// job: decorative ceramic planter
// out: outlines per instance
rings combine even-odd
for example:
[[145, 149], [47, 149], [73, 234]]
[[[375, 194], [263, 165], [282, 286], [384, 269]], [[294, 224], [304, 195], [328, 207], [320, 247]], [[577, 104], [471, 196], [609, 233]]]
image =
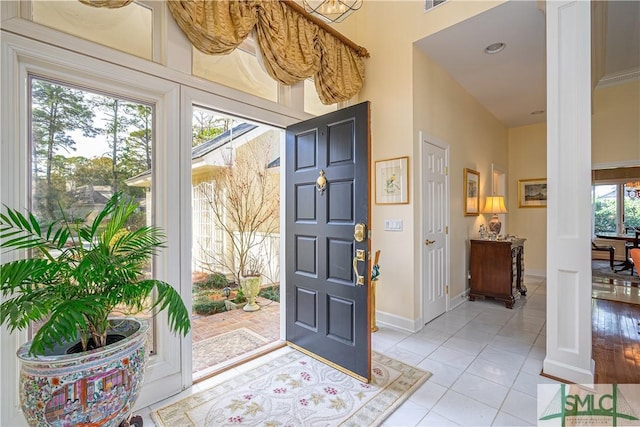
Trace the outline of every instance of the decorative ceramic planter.
[[122, 335], [124, 339], [101, 348], [80, 353], [66, 354], [66, 349], [74, 345], [60, 346], [43, 356], [29, 356], [30, 341], [19, 348], [17, 355], [21, 361], [20, 386], [20, 398], [23, 412], [30, 426], [35, 427], [45, 427], [98, 426], [111, 427], [118, 426], [129, 414], [137, 398], [142, 384], [147, 355], [146, 344], [148, 325], [146, 321], [132, 318], [110, 319], [112, 328], [109, 335]]
[[262, 278], [261, 276], [248, 276], [244, 277], [241, 277], [241, 287], [244, 294], [247, 299], [247, 304], [243, 308], [244, 311], [256, 311], [260, 309], [260, 306], [256, 302], [256, 298], [260, 290]]

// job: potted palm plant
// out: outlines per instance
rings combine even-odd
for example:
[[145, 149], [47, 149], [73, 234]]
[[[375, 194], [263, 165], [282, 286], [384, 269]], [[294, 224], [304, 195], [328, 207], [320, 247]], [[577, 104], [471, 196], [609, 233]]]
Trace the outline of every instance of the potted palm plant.
[[25, 214], [6, 207], [0, 215], [0, 248], [28, 253], [28, 257], [0, 264], [0, 289], [3, 299], [0, 305], [0, 324], [8, 326], [9, 331], [26, 329], [30, 324], [40, 325], [33, 338], [17, 351], [21, 362], [20, 395], [23, 412], [30, 425], [91, 425], [118, 426], [130, 412], [141, 386], [147, 357], [146, 344], [148, 326], [145, 320], [131, 317], [111, 318], [112, 313], [156, 313], [166, 309], [170, 330], [185, 336], [191, 327], [189, 314], [178, 292], [168, 283], [151, 278], [147, 272], [151, 258], [165, 243], [165, 236], [158, 227], [146, 226], [131, 230], [127, 229], [127, 222], [138, 208], [137, 202], [117, 192], [89, 224], [64, 219], [46, 226], [42, 225], [30, 211]]

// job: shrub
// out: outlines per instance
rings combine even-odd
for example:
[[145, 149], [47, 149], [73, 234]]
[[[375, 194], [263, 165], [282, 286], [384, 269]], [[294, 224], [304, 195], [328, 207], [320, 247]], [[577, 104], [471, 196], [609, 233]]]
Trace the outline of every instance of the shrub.
[[207, 276], [206, 280], [197, 284], [198, 288], [203, 290], [208, 289], [222, 289], [229, 284], [224, 274], [220, 273], [214, 273]]
[[248, 302], [241, 288], [238, 288], [235, 298], [232, 301], [237, 304]]
[[276, 302], [279, 302], [280, 298], [279, 290], [279, 286], [270, 286], [260, 292], [259, 295], [260, 296], [264, 298], [269, 299]]
[[194, 302], [193, 307], [193, 311], [198, 314], [203, 315], [209, 315], [226, 311], [224, 301], [213, 301], [206, 299], [201, 299]]

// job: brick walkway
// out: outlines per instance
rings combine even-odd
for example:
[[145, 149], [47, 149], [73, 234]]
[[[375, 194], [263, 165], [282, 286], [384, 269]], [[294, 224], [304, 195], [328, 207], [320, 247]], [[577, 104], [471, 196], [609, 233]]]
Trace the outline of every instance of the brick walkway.
[[[264, 298], [258, 297], [256, 302], [261, 306], [260, 310], [253, 312], [246, 312], [241, 309], [233, 310], [208, 316], [195, 315], [192, 319], [192, 342], [195, 344], [200, 341], [244, 327], [267, 339], [267, 343], [261, 347], [274, 343], [280, 339], [280, 304]], [[203, 376], [204, 372], [193, 372], [194, 379]], [[207, 365], [211, 366], [211, 360], [207, 360]], [[247, 351], [250, 353], [254, 349]]]

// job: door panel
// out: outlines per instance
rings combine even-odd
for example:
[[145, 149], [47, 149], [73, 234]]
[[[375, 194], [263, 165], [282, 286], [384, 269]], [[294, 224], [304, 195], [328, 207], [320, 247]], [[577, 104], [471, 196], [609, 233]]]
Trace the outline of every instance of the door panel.
[[447, 281], [446, 268], [446, 253], [447, 239], [446, 230], [446, 168], [446, 151], [441, 148], [427, 142], [423, 142], [423, 152], [422, 167], [424, 172], [423, 187], [423, 233], [424, 237], [423, 264], [423, 319], [425, 324], [446, 311], [446, 285]]
[[[354, 228], [357, 223], [368, 224], [369, 210], [369, 103], [363, 103], [294, 125], [287, 129], [286, 146], [286, 204], [291, 207], [286, 214], [286, 247], [287, 259], [295, 261], [286, 263], [286, 339], [291, 345], [339, 367], [346, 372], [366, 381], [370, 378], [370, 343], [369, 272], [366, 258], [357, 262], [358, 274], [365, 276], [363, 287], [358, 285], [353, 263], [357, 250], [369, 251], [369, 238], [357, 243], [354, 239]], [[323, 175], [327, 185], [322, 190], [316, 183]]]

